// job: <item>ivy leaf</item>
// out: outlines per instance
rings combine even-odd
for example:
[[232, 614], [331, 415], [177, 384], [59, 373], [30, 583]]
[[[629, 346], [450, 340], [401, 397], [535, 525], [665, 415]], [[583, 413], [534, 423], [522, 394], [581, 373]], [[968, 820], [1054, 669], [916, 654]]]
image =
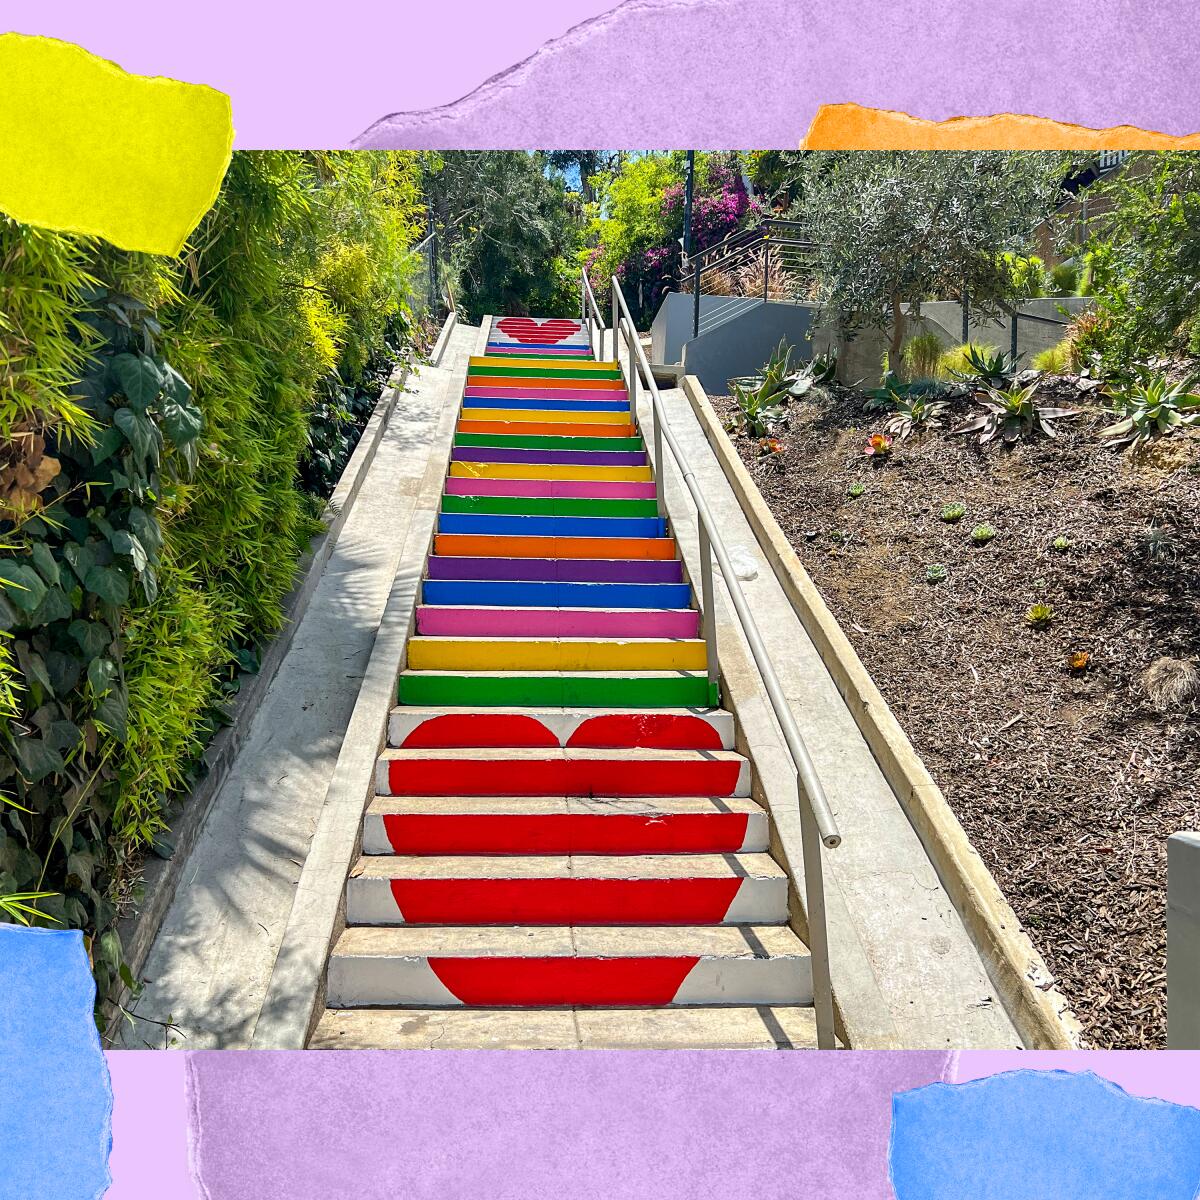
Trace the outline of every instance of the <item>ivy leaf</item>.
[[124, 606], [129, 600], [129, 583], [124, 573], [115, 567], [97, 566], [88, 571], [85, 581], [85, 587], [106, 603], [116, 606]]
[[46, 586], [43, 580], [32, 568], [14, 560], [0, 560], [0, 586], [4, 587], [11, 602], [18, 608], [27, 613], [33, 612], [45, 596]]
[[118, 451], [125, 442], [125, 436], [120, 429], [113, 425], [105, 428], [91, 448], [91, 454], [94, 465], [100, 465]]
[[109, 659], [101, 657], [92, 660], [87, 669], [88, 680], [93, 692], [98, 698], [102, 697], [110, 691], [118, 675], [116, 665]]
[[158, 430], [149, 417], [128, 406], [115, 410], [114, 421], [130, 442], [137, 460], [144, 463], [155, 459], [158, 448]]
[[[78, 657], [58, 650], [51, 650], [45, 655], [46, 667], [53, 685], [54, 693], [59, 696], [65, 696], [74, 689], [82, 674], [83, 666]], [[81, 622], [72, 622], [73, 625]]]
[[166, 395], [181, 405], [185, 405], [191, 397], [192, 389], [182, 375], [172, 365], [163, 363], [163, 390]]
[[194, 441], [199, 435], [203, 426], [203, 416], [199, 408], [186, 400], [182, 402], [170, 398], [163, 403], [160, 410], [163, 426], [167, 436], [175, 446], [182, 448], [186, 443]]
[[59, 773], [64, 769], [65, 764], [61, 754], [50, 746], [43, 738], [30, 735], [26, 735], [14, 739], [13, 748], [25, 778], [34, 784], [53, 773]]
[[80, 882], [80, 886], [84, 888], [90, 887], [95, 863], [94, 855], [86, 851], [77, 851], [68, 855], [67, 862], [67, 869], [68, 877], [76, 877]]
[[128, 695], [123, 685], [118, 684], [112, 688], [96, 708], [95, 719], [108, 730], [114, 738], [123, 743], [127, 739], [128, 729]]
[[158, 595], [157, 573], [152, 566], [147, 566], [142, 572], [140, 578], [147, 602], [152, 604]]
[[129, 527], [142, 544], [151, 560], [156, 559], [162, 544], [162, 533], [158, 522], [152, 511], [141, 507], [134, 507], [129, 510], [128, 519]]
[[96, 563], [94, 549], [90, 545], [71, 542], [64, 546], [63, 554], [80, 581], [86, 585], [86, 578], [89, 571]]
[[18, 662], [26, 679], [39, 685], [48, 696], [55, 697], [55, 690], [44, 660], [26, 641], [17, 641], [14, 645]]
[[150, 357], [131, 354], [120, 354], [113, 357], [110, 368], [130, 406], [142, 414], [157, 399], [164, 382], [161, 370]]
[[113, 535], [112, 544], [116, 553], [129, 555], [133, 560], [135, 570], [141, 575], [145, 570], [148, 562], [146, 553], [139, 539], [133, 534], [127, 530], [116, 530]]
[[74, 610], [68, 596], [60, 587], [55, 586], [48, 589], [42, 601], [30, 616], [29, 623], [31, 627], [47, 625], [55, 621], [70, 619]]
[[34, 542], [31, 551], [31, 555], [34, 565], [47, 584], [54, 585], [59, 584], [59, 568], [48, 545], [44, 541]]
[[93, 659], [102, 654], [108, 647], [112, 639], [109, 630], [103, 624], [76, 618], [68, 628], [68, 632], [80, 647], [86, 658]]

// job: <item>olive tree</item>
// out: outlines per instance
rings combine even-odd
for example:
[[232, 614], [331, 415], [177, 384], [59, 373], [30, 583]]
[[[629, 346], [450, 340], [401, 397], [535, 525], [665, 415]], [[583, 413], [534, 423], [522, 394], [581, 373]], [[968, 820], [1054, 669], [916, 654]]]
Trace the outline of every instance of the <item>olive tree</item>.
[[1069, 160], [1062, 154], [1035, 152], [868, 152], [812, 153], [804, 159], [801, 195], [788, 214], [803, 221], [815, 245], [819, 300], [849, 330], [866, 327], [890, 331], [889, 362], [898, 364], [908, 318], [919, 313], [922, 300], [970, 297], [971, 305], [986, 315], [996, 315], [1013, 292], [1012, 265], [1004, 254], [1021, 255], [1030, 249], [1035, 229], [1058, 205]]

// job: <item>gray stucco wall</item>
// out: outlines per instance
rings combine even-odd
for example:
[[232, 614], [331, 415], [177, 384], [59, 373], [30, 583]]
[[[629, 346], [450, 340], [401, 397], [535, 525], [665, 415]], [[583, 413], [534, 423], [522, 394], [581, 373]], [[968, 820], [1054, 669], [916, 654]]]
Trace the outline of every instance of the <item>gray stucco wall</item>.
[[[670, 292], [665, 294], [651, 327], [651, 363], [673, 365], [681, 362], [684, 343], [692, 338], [694, 311], [692, 294]], [[748, 298], [706, 295], [701, 293], [701, 324], [718, 316], [733, 316], [744, 310], [756, 307], [761, 302], [755, 298]]]
[[683, 371], [698, 376], [704, 389], [714, 394], [727, 394], [729, 378], [753, 373], [762, 366], [781, 339], [786, 339], [795, 349], [798, 361], [811, 357], [812, 348], [810, 339], [816, 312], [814, 305], [759, 301], [740, 315], [686, 343], [683, 348]]

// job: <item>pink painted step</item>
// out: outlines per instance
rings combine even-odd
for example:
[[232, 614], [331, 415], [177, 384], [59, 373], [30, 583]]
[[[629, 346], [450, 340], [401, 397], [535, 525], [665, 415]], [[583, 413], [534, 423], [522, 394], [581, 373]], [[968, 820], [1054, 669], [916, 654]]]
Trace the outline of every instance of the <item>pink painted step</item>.
[[699, 612], [693, 609], [659, 610], [606, 610], [571, 608], [444, 607], [423, 605], [417, 608], [417, 629], [420, 634], [436, 636], [564, 638], [642, 638], [693, 639], [699, 636]]
[[571, 497], [637, 499], [653, 499], [656, 495], [656, 485], [653, 481], [637, 482], [579, 480], [514, 480], [495, 478], [479, 478], [448, 476], [445, 481], [445, 493], [453, 495], [495, 495], [519, 497]]

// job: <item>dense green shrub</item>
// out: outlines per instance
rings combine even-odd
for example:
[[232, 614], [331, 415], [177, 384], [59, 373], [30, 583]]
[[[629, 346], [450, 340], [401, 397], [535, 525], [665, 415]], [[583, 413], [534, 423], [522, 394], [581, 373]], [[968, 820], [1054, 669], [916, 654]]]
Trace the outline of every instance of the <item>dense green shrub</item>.
[[1150, 355], [1185, 350], [1195, 322], [1200, 318], [1200, 152], [1136, 153], [1111, 180], [1098, 186], [1099, 199], [1112, 207], [1094, 221], [1088, 259], [1091, 293], [1096, 299], [1102, 323], [1091, 333], [1103, 370], [1118, 374]]
[[301, 487], [327, 492], [328, 477], [301, 479], [302, 463], [313, 458], [322, 401], [336, 395], [375, 396], [391, 362], [406, 351], [407, 292], [414, 265], [408, 251], [422, 219], [418, 158], [408, 153], [235, 153], [220, 196], [177, 260], [124, 253], [98, 242], [0, 221], [0, 424], [6, 442], [0, 484], [0, 896], [53, 892], [35, 903], [45, 918], [87, 930], [101, 995], [109, 989], [123, 961], [114, 923], [118, 905], [135, 898], [137, 857], [152, 844], [169, 853], [164, 811], [194, 777], [196, 760], [252, 647], [278, 630], [298, 557], [318, 524]]

